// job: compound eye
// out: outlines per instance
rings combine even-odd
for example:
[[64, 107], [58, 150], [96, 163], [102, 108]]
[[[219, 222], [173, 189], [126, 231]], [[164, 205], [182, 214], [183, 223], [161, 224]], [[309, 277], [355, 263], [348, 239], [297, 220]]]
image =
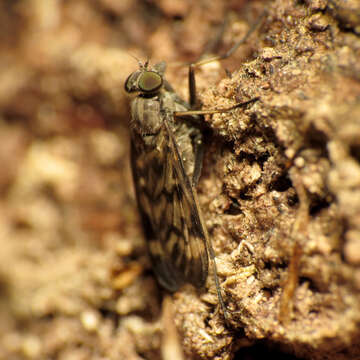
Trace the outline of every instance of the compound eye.
[[157, 90], [162, 86], [163, 82], [163, 80], [161, 76], [157, 73], [153, 71], [145, 71], [141, 76], [138, 83], [139, 89], [144, 92], [152, 92]]

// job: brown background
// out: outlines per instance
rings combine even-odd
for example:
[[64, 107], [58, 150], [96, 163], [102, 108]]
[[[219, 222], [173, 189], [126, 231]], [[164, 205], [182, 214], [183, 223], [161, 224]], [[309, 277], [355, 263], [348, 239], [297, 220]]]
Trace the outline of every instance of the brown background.
[[256, 359], [272, 353], [275, 358], [334, 359], [360, 359], [360, 345], [360, 5], [358, 1], [319, 0], [232, 1], [132, 0], [45, 0], [2, 0], [0, 7], [0, 359], [159, 359], [161, 345], [172, 339], [173, 318], [163, 314], [162, 298], [165, 294], [154, 280], [137, 216], [128, 159], [128, 101], [122, 88], [126, 77], [137, 68], [137, 63], [129, 54], [154, 62], [165, 59], [169, 65], [167, 77], [182, 97], [187, 98], [187, 69], [174, 64], [197, 60], [224, 20], [228, 19], [219, 52], [223, 52], [243, 36], [264, 10], [268, 12], [260, 27], [230, 59], [206, 65], [197, 72], [199, 96], [205, 108], [221, 108], [258, 96], [260, 100], [245, 109], [206, 118], [207, 128], [204, 167], [199, 186], [200, 201], [218, 260], [219, 275], [230, 315], [230, 325], [226, 328], [219, 310], [212, 275], [204, 290], [187, 287], [172, 296], [174, 318], [187, 359]]

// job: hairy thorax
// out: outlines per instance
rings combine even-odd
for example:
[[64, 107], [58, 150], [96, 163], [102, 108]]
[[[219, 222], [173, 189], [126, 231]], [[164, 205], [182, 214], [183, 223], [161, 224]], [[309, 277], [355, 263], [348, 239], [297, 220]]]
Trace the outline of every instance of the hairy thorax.
[[[186, 104], [174, 93], [163, 91], [152, 97], [136, 97], [132, 102], [131, 106], [132, 118], [130, 126], [132, 137], [136, 146], [140, 152], [144, 153], [156, 151], [163, 151], [163, 144], [166, 139], [167, 134], [164, 128], [163, 119], [166, 112], [172, 114], [177, 111], [184, 111], [188, 110]], [[180, 155], [186, 174], [191, 178], [194, 172], [195, 162], [195, 153], [194, 149], [201, 141], [201, 132], [188, 121], [182, 121], [173, 116], [169, 116], [168, 123], [176, 139]]]

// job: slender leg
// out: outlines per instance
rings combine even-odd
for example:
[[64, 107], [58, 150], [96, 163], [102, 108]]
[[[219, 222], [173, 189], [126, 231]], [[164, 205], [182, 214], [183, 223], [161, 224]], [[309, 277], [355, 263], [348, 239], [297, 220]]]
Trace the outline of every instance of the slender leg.
[[201, 173], [203, 161], [204, 148], [203, 141], [203, 137], [201, 133], [198, 134], [193, 137], [193, 141], [195, 154], [195, 158], [194, 171], [192, 180], [192, 184], [195, 188], [197, 186]]
[[188, 77], [189, 91], [189, 100], [190, 108], [193, 109], [197, 109], [199, 104], [198, 103], [196, 91], [196, 81], [195, 77], [194, 64], [190, 64], [189, 67]]
[[233, 106], [226, 108], [217, 109], [211, 110], [213, 109], [207, 110], [196, 110], [182, 111], [174, 112], [175, 117], [182, 117], [198, 115], [210, 115], [220, 113], [224, 113], [228, 112], [237, 108], [244, 107], [247, 105], [257, 101], [261, 98], [260, 97], [256, 97], [241, 103], [238, 103]]
[[[189, 65], [188, 79], [189, 87], [189, 102], [191, 109], [196, 110], [200, 107], [197, 99], [196, 90], [195, 68], [200, 66], [214, 61], [223, 60], [231, 56], [238, 48], [241, 44], [245, 43], [250, 36], [258, 27], [267, 13], [265, 10], [258, 18], [256, 22], [253, 24], [244, 37], [240, 40], [231, 48], [225, 53], [221, 55], [198, 61]], [[219, 112], [225, 112], [231, 110], [229, 107], [229, 110], [223, 111], [216, 111]]]
[[197, 67], [211, 62], [219, 60], [223, 60], [231, 56], [238, 48], [241, 44], [245, 43], [250, 36], [258, 27], [262, 22], [267, 13], [266, 9], [258, 18], [254, 24], [252, 25], [248, 31], [245, 36], [236, 43], [225, 53], [224, 54], [215, 56], [207, 59], [201, 60], [193, 64], [192, 63], [193, 67]]
[[[199, 106], [196, 94], [195, 67], [214, 61], [225, 59], [233, 54], [241, 44], [245, 42], [248, 38], [255, 30], [262, 20], [265, 14], [265, 11], [250, 29], [243, 39], [238, 42], [228, 51], [224, 54], [208, 59], [197, 62], [189, 65], [189, 72], [188, 76], [189, 88], [189, 100], [191, 111], [174, 112], [174, 118], [179, 117], [184, 117], [198, 115], [222, 113], [230, 111], [237, 108], [243, 107], [260, 99], [257, 97], [244, 102], [240, 103], [228, 108], [211, 110], [198, 110]], [[211, 242], [206, 234], [208, 255], [209, 255], [213, 268], [215, 284], [218, 298], [226, 323], [228, 323], [229, 318], [225, 303], [223, 298], [219, 279], [217, 273], [216, 257]], [[195, 168], [192, 180], [192, 186], [196, 186], [201, 171], [203, 146], [200, 142], [195, 148], [196, 155], [195, 164]], [[194, 194], [195, 201], [198, 203], [196, 192]], [[198, 141], [197, 137], [195, 135], [194, 142]], [[200, 136], [199, 141], [202, 141]]]
[[[196, 62], [189, 64], [188, 85], [189, 83], [189, 103], [192, 109], [197, 110], [200, 106], [196, 98], [196, 81], [194, 71]], [[224, 32], [228, 24], [228, 17], [227, 15], [220, 29], [216, 35], [206, 46], [199, 58], [200, 59], [205, 55], [213, 52], [217, 48], [218, 48], [220, 44], [223, 37]]]

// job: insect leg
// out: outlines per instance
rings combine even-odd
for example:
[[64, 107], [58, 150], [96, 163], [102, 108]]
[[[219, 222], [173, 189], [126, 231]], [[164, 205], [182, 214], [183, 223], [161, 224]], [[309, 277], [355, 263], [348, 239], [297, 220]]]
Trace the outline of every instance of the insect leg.
[[199, 178], [201, 174], [202, 167], [203, 161], [204, 148], [203, 143], [203, 137], [201, 133], [199, 133], [194, 136], [193, 140], [195, 156], [194, 173], [193, 172], [192, 182], [193, 186], [197, 186]]
[[[192, 109], [199, 109], [200, 105], [196, 97], [196, 81], [194, 71], [195, 65], [196, 67], [197, 62], [189, 64], [188, 82], [189, 86], [189, 103]], [[202, 55], [200, 56], [200, 60], [205, 55], [211, 53], [220, 45], [225, 29], [228, 24], [228, 16], [226, 16], [225, 20], [221, 26], [220, 30], [213, 40], [208, 43], [203, 51]]]
[[174, 112], [175, 117], [182, 117], [198, 115], [210, 115], [220, 113], [224, 113], [228, 112], [237, 108], [244, 107], [247, 105], [257, 101], [261, 98], [260, 97], [256, 97], [241, 103], [238, 103], [233, 106], [227, 108], [217, 109], [202, 110], [198, 110], [180, 111]]
[[195, 110], [199, 108], [199, 102], [197, 98], [196, 89], [195, 68], [214, 61], [223, 60], [229, 57], [238, 49], [241, 44], [245, 43], [250, 36], [258, 27], [262, 23], [263, 19], [267, 13], [266, 9], [258, 18], [255, 23], [251, 26], [246, 35], [231, 47], [226, 53], [192, 63], [189, 66], [188, 78], [189, 90], [189, 102], [191, 109], [195, 109]]
[[[216, 258], [215, 253], [212, 246], [212, 243], [209, 237], [201, 212], [199, 212], [200, 221], [202, 225], [202, 227], [204, 231], [206, 243], [207, 250], [213, 269], [213, 273], [215, 284], [218, 299], [225, 321], [228, 322], [229, 317], [223, 297], [221, 289], [220, 283], [217, 272]], [[194, 191], [194, 199], [197, 206], [200, 210], [200, 207], [196, 191]]]
[[247, 40], [251, 35], [258, 27], [262, 22], [267, 13], [266, 9], [257, 19], [253, 25], [250, 28], [243, 38], [241, 39], [232, 46], [226, 53], [212, 57], [207, 59], [201, 60], [190, 65], [194, 68], [195, 68], [214, 61], [223, 60], [231, 56], [239, 47], [241, 45], [247, 41]]

